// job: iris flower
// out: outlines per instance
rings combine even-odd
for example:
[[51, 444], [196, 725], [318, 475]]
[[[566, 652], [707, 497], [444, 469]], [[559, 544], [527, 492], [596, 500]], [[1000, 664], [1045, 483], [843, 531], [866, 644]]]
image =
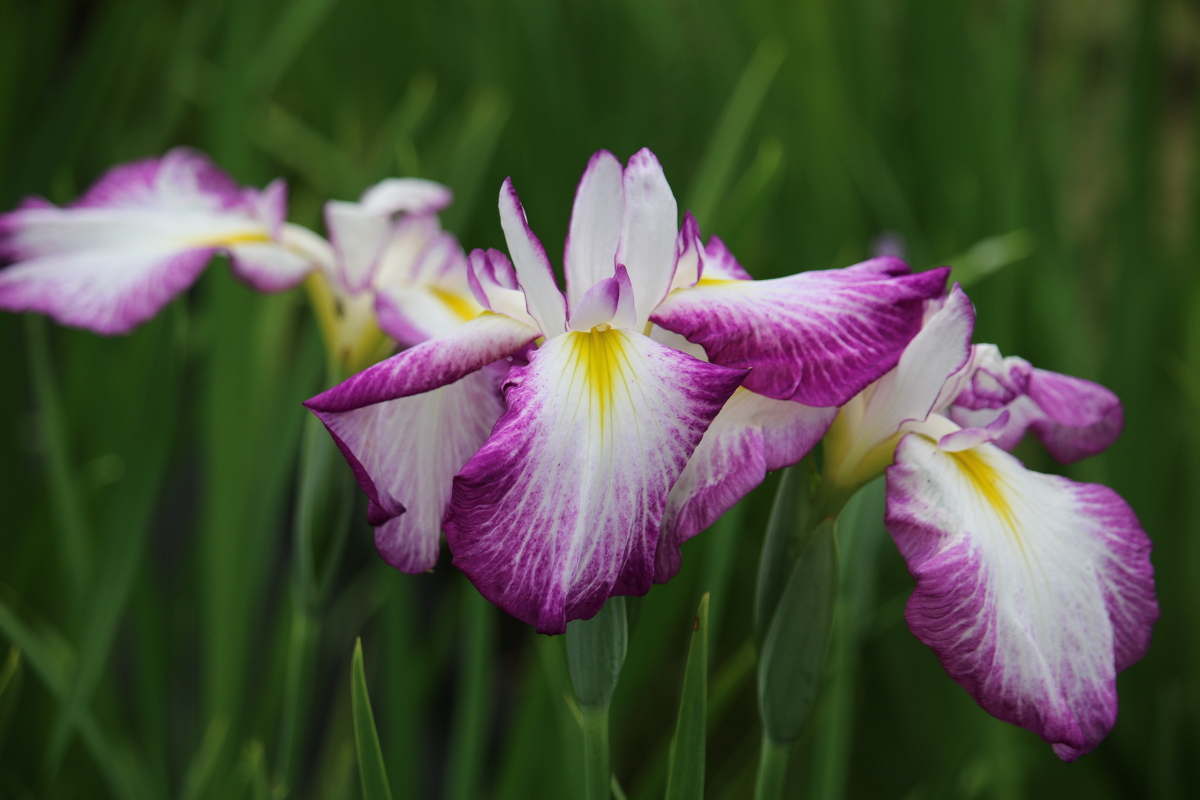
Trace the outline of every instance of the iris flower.
[[125, 333], [157, 314], [172, 298], [190, 288], [216, 253], [228, 254], [235, 275], [259, 291], [279, 291], [300, 282], [312, 267], [312, 258], [303, 245], [312, 234], [286, 222], [286, 186], [278, 179], [261, 191], [240, 187], [200, 153], [180, 147], [161, 157], [118, 166], [110, 170], [74, 204], [60, 208], [40, 198], [28, 198], [18, 210], [0, 216], [0, 258], [14, 264], [0, 272], [0, 308], [14, 312], [33, 311], [48, 314], [58, 322], [107, 335]]
[[846, 492], [886, 469], [886, 525], [917, 583], [905, 615], [914, 634], [933, 649], [949, 674], [994, 716], [1037, 732], [1066, 761], [1092, 750], [1114, 725], [1117, 711], [1115, 676], [1145, 654], [1158, 613], [1148, 539], [1130, 507], [1111, 488], [1028, 471], [1008, 452], [1030, 428], [1059, 460], [1072, 460], [1104, 450], [1121, 431], [1121, 408], [1115, 395], [1094, 383], [1033, 368], [1022, 359], [1002, 359], [994, 345], [970, 345], [975, 309], [956, 285], [943, 302], [932, 303], [927, 323], [906, 348], [896, 368], [844, 406], [827, 438], [827, 477]]
[[[613, 594], [641, 594], [678, 568], [678, 544], [746, 493], [768, 469], [799, 460], [825, 430], [837, 407], [896, 364], [904, 345], [919, 331], [925, 299], [941, 294], [945, 271], [912, 275], [897, 259], [879, 259], [849, 268], [753, 282], [715, 238], [703, 249], [690, 216], [679, 231], [676, 202], [656, 157], [643, 149], [625, 166], [604, 150], [593, 156], [577, 190], [564, 257], [566, 295], [559, 291], [547, 253], [531, 229], [510, 179], [500, 188], [500, 216], [512, 261], [498, 250], [474, 251], [469, 258], [469, 283], [485, 313], [375, 365], [306, 403], [328, 426], [368, 495], [374, 525], [420, 513], [389, 561], [407, 570], [429, 567], [436, 561], [439, 520], [458, 565], [488, 599], [545, 633], [562, 633], [568, 620], [591, 617]], [[391, 420], [379, 408], [400, 398], [429, 409]], [[475, 404], [463, 402], [470, 392], [455, 389], [470, 379], [478, 389]], [[457, 419], [441, 406], [453, 402], [461, 411]], [[484, 389], [498, 376], [502, 395]]]

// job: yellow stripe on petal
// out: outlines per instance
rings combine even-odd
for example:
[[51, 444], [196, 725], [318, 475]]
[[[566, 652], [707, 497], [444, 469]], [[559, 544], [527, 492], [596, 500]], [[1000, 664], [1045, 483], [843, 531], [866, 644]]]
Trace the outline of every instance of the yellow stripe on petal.
[[616, 393], [626, 398], [630, 396], [632, 372], [626, 347], [628, 335], [624, 330], [611, 328], [607, 324], [598, 326], [587, 332], [571, 332], [566, 335], [569, 341], [571, 373], [584, 381], [593, 415], [603, 428], [613, 406]]
[[1003, 480], [995, 469], [979, 454], [970, 449], [962, 451], [946, 453], [956, 464], [961, 472], [968, 480], [976, 491], [1003, 521], [1019, 542], [1020, 538], [1012, 509], [1001, 490]]
[[431, 292], [440, 300], [456, 315], [464, 321], [469, 321], [480, 315], [485, 310], [473, 298], [469, 298], [461, 294], [436, 287], [429, 287]]

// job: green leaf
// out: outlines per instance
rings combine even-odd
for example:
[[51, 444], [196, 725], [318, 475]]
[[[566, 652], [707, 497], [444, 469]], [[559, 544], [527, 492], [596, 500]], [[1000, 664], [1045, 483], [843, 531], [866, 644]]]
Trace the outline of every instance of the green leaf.
[[447, 786], [446, 797], [450, 800], [472, 800], [479, 797], [489, 731], [491, 730], [495, 673], [495, 655], [497, 631], [497, 611], [468, 581], [462, 580], [463, 603], [459, 618], [463, 624], [463, 643], [450, 752], [447, 764]]
[[568, 623], [566, 636], [571, 679], [578, 702], [584, 706], [609, 706], [625, 659], [627, 644], [627, 623], [624, 597], [611, 597], [591, 620], [575, 620]]
[[1008, 265], [1025, 259], [1035, 251], [1036, 241], [1030, 232], [1024, 229], [985, 239], [946, 262], [953, 268], [947, 283], [952, 284], [956, 282], [967, 287]]
[[391, 800], [392, 795], [387, 777], [368, 693], [363, 665], [361, 639], [356, 639], [352, 665], [352, 703], [355, 737], [363, 796], [364, 800]]
[[796, 561], [760, 650], [759, 667], [759, 706], [765, 733], [776, 743], [788, 743], [798, 737], [810, 712], [817, 693], [830, 638], [837, 587], [838, 558], [834, 521], [827, 518], [818, 524], [809, 539], [807, 548]]
[[665, 800], [703, 800], [704, 793], [707, 704], [708, 630], [709, 593], [702, 597], [695, 620], [685, 673], [679, 714], [670, 754]]
[[761, 654], [778, 603], [785, 590], [797, 557], [807, 546], [807, 537], [814, 531], [810, 521], [815, 512], [811, 487], [816, 476], [812, 458], [810, 457], [782, 472], [768, 524], [761, 554], [754, 609], [754, 634], [756, 646]]

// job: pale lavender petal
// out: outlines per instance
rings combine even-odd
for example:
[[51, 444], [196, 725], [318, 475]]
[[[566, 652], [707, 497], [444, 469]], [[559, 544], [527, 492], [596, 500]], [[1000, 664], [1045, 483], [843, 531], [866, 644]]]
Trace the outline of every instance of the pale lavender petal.
[[477, 248], [469, 255], [467, 275], [469, 287], [475, 299], [485, 308], [498, 314], [503, 314], [537, 329], [537, 322], [528, 313], [525, 295], [519, 284], [515, 270], [505, 254], [495, 249], [482, 250]]
[[512, 368], [505, 389], [507, 408], [488, 440], [455, 478], [452, 498], [444, 525], [454, 560], [486, 598], [544, 633], [562, 633], [568, 620], [592, 617], [615, 589], [641, 595], [651, 586], [659, 527], [669, 492], [708, 426], [746, 373], [702, 362], [627, 330], [611, 329], [603, 332], [571, 333], [548, 340], [531, 354], [529, 366]]
[[512, 260], [526, 298], [528, 312], [537, 322], [543, 333], [548, 337], [557, 336], [566, 330], [566, 308], [563, 296], [557, 287], [553, 271], [543, 246], [531, 230], [510, 178], [507, 178], [501, 188], [499, 202], [501, 222]]
[[671, 286], [675, 267], [678, 214], [677, 204], [660, 164], [652, 152], [644, 148], [632, 156], [622, 175], [625, 205], [616, 260], [627, 268], [634, 291], [638, 327], [642, 327]]
[[596, 325], [610, 322], [616, 313], [620, 294], [620, 285], [615, 275], [602, 280], [591, 286], [580, 298], [578, 303], [574, 305], [569, 317], [569, 328], [574, 331], [586, 332]]
[[655, 582], [664, 583], [677, 573], [681, 562], [680, 548], [682, 544], [714, 523], [743, 497], [763, 481], [767, 473], [799, 462], [825, 434], [837, 413], [837, 408], [814, 408], [791, 401], [776, 400], [739, 388], [713, 421], [669, 494], [661, 528], [656, 561]]
[[655, 310], [652, 321], [703, 346], [714, 363], [753, 369], [745, 387], [772, 398], [795, 400], [818, 408], [842, 404], [896, 365], [904, 348], [921, 327], [925, 299], [942, 294], [948, 271], [947, 267], [913, 275], [907, 274], [907, 267], [897, 259], [881, 258], [844, 269], [808, 272], [780, 279], [760, 281], [735, 280], [710, 282], [703, 279], [695, 288], [674, 290]]
[[350, 293], [361, 292], [369, 286], [384, 249], [391, 237], [393, 225], [390, 217], [370, 210], [358, 203], [338, 201], [328, 201], [324, 208], [325, 222], [329, 238], [336, 255], [339, 272], [339, 282], [343, 291]]
[[699, 226], [691, 212], [687, 210], [676, 240], [676, 263], [670, 289], [693, 287], [699, 280], [701, 271], [701, 259], [705, 252], [700, 236]]
[[284, 290], [296, 285], [314, 268], [314, 262], [275, 243], [256, 242], [228, 247], [231, 260], [231, 266], [235, 275], [256, 290], [263, 292], [275, 292]]
[[572, 314], [588, 290], [601, 281], [614, 276], [614, 260], [621, 231], [624, 208], [624, 191], [622, 183], [622, 165], [609, 151], [601, 150], [592, 156], [577, 188], [564, 253], [564, 269], [567, 290], [568, 308]]
[[752, 280], [752, 276], [742, 267], [722, 240], [718, 236], [712, 235], [701, 255], [701, 262], [700, 279], [719, 280]]
[[485, 369], [442, 387], [425, 393], [378, 403], [349, 411], [319, 414], [350, 464], [371, 505], [376, 545], [385, 562], [403, 571], [413, 573], [431, 569], [437, 561], [442, 520], [451, 492], [453, 477], [485, 440], [504, 407], [493, 371]]
[[971, 449], [980, 445], [994, 442], [1008, 423], [1009, 414], [1006, 410], [994, 421], [986, 427], [960, 429], [944, 435], [938, 441], [938, 448], [946, 452], [959, 452]]
[[359, 202], [370, 212], [385, 216], [401, 213], [418, 214], [433, 214], [447, 207], [453, 199], [451, 189], [432, 181], [414, 178], [388, 178], [367, 189], [361, 196]]
[[947, 672], [991, 714], [1031, 730], [1050, 742], [1058, 755], [1068, 761], [1094, 748], [1114, 725], [1117, 713], [1116, 674], [1143, 657], [1158, 613], [1148, 539], [1128, 505], [1109, 488], [1026, 471], [1016, 459], [991, 444], [958, 453], [945, 453], [924, 436], [908, 435], [898, 445], [895, 465], [887, 469], [887, 525], [917, 582], [905, 616], [914, 634], [936, 652]]
[[538, 331], [524, 324], [500, 315], [486, 314], [459, 326], [444, 336], [421, 343], [374, 365], [304, 403], [306, 407], [319, 415], [352, 410], [388, 400], [420, 394], [454, 382], [486, 365], [521, 351], [539, 335]]
[[385, 333], [403, 346], [411, 346], [429, 339], [450, 334], [455, 328], [476, 317], [484, 310], [470, 294], [462, 294], [427, 286], [408, 284], [394, 284], [376, 288], [374, 306], [378, 324]]

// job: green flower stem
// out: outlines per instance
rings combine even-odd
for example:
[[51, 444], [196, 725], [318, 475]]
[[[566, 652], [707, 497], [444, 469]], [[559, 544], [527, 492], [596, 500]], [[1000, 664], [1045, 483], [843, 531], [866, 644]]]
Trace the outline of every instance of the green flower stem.
[[608, 800], [611, 796], [612, 773], [610, 759], [608, 727], [609, 719], [609, 706], [580, 706], [584, 744], [585, 800]]
[[783, 797], [786, 781], [787, 765], [792, 743], [777, 743], [764, 733], [762, 743], [754, 796], [755, 800], [778, 800]]

